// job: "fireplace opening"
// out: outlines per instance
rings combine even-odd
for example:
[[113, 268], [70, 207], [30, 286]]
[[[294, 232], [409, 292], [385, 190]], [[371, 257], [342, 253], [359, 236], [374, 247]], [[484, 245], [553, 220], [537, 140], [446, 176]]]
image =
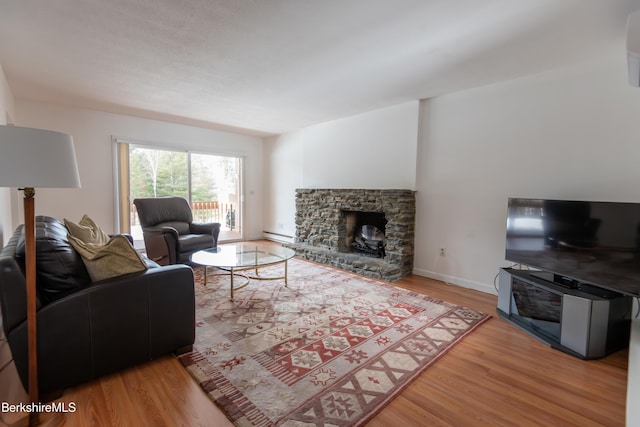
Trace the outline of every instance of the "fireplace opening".
[[376, 212], [348, 211], [342, 211], [346, 233], [341, 246], [343, 252], [354, 252], [366, 256], [381, 258], [385, 258], [385, 227], [387, 223], [384, 213]]

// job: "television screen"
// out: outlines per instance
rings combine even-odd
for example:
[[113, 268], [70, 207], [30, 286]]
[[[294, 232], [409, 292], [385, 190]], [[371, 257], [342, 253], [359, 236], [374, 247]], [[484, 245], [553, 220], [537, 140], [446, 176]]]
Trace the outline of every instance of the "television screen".
[[506, 260], [554, 273], [561, 278], [593, 285], [629, 295], [640, 296], [640, 203], [595, 202], [510, 198], [508, 204], [506, 239]]

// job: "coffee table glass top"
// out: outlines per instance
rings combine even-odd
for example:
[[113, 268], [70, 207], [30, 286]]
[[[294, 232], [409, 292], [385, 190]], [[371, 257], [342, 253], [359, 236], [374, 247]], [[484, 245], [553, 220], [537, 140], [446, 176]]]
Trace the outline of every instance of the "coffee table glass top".
[[219, 247], [199, 251], [190, 256], [191, 261], [200, 265], [219, 267], [225, 269], [235, 269], [259, 267], [283, 262], [295, 256], [295, 251], [289, 248], [272, 244], [268, 244], [252, 242], [240, 242], [242, 243], [225, 244], [217, 246]]

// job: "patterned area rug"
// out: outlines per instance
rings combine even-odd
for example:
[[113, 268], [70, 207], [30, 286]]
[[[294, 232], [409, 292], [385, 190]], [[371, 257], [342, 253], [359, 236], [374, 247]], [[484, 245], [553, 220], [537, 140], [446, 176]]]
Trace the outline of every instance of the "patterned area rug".
[[[235, 292], [234, 302], [229, 301], [229, 277], [209, 274], [207, 287], [203, 286], [203, 270], [196, 267], [196, 341], [192, 352], [180, 356], [181, 361], [213, 401], [239, 426], [359, 426], [373, 416], [425, 369], [490, 316], [358, 275], [293, 258], [289, 263], [288, 288], [283, 281], [253, 281], [246, 287]], [[282, 275], [283, 269], [282, 265], [260, 270], [263, 275]]]

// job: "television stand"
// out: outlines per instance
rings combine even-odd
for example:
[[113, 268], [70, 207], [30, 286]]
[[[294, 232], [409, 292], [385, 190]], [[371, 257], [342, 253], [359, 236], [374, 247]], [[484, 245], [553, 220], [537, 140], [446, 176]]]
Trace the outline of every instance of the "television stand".
[[580, 358], [587, 359], [601, 358], [627, 346], [629, 342], [630, 322], [633, 298], [592, 285], [572, 281], [572, 286], [557, 282], [553, 274], [548, 272], [502, 268], [499, 273], [498, 314], [504, 319], [514, 324], [551, 347]]
[[622, 294], [609, 290], [575, 280], [568, 277], [544, 271], [530, 271], [530, 276], [565, 288], [581, 290], [591, 295], [596, 295], [606, 299], [613, 299], [622, 295]]

